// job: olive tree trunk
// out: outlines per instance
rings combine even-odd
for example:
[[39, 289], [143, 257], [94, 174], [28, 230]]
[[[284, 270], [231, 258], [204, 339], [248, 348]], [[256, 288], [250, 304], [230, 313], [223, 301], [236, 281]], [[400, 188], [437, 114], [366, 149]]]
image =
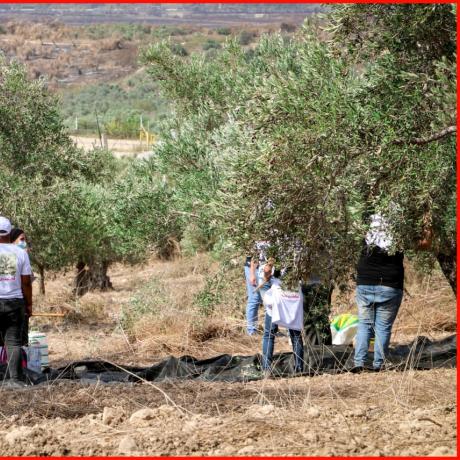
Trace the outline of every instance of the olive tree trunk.
[[39, 280], [39, 291], [41, 295], [45, 295], [45, 270], [43, 265], [38, 265], [40, 279]]
[[90, 291], [95, 290], [107, 291], [113, 288], [112, 284], [108, 275], [109, 262], [105, 261], [98, 263], [93, 263], [88, 266], [82, 260], [76, 264], [76, 275], [74, 281], [74, 294], [77, 296], [81, 296]]
[[453, 248], [453, 252], [449, 253], [450, 254], [438, 253], [436, 256], [439, 263], [442, 271], [450, 285], [456, 297], [456, 281], [457, 279], [456, 246]]

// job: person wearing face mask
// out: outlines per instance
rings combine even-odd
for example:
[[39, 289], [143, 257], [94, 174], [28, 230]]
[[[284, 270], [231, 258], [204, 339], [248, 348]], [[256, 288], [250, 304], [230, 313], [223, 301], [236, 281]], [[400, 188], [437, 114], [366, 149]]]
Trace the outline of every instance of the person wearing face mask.
[[29, 252], [27, 243], [27, 239], [25, 234], [23, 230], [19, 228], [13, 228], [11, 231], [10, 235], [10, 239], [11, 243], [16, 245], [22, 249], [27, 251], [28, 252]]
[[[13, 228], [10, 233], [10, 239], [11, 243], [24, 250], [29, 254], [29, 247], [27, 243], [27, 239], [25, 234], [23, 230], [19, 228]], [[28, 346], [29, 322], [30, 316], [26, 310], [23, 326], [22, 339], [22, 346]], [[31, 276], [32, 283], [34, 281], [35, 277], [32, 271]]]
[[32, 290], [30, 261], [27, 252], [11, 244], [10, 234], [12, 229], [10, 221], [6, 217], [0, 216], [0, 339], [4, 341], [8, 357], [8, 372], [10, 384], [23, 387], [25, 378], [22, 368], [21, 357], [21, 338], [25, 313], [27, 310], [29, 317], [32, 313]]

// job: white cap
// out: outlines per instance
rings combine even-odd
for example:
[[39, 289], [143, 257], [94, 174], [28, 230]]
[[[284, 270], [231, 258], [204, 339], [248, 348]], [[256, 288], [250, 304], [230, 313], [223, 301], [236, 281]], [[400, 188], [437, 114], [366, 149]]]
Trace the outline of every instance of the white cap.
[[2, 216], [0, 216], [0, 236], [5, 236], [10, 234], [12, 228], [11, 223], [8, 219]]

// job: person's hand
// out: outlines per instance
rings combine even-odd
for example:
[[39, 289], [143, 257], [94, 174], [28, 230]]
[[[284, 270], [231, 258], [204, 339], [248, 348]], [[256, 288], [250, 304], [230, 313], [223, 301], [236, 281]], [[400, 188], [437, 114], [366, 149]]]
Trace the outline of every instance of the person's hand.
[[26, 313], [28, 317], [31, 317], [32, 315], [32, 305], [27, 305], [26, 308]]
[[265, 265], [263, 269], [264, 275], [264, 279], [268, 281], [269, 280], [270, 280], [272, 276], [272, 272], [273, 266], [268, 264], [266, 265]]
[[251, 285], [253, 286], [257, 286], [257, 281], [255, 275], [251, 274], [249, 280]]

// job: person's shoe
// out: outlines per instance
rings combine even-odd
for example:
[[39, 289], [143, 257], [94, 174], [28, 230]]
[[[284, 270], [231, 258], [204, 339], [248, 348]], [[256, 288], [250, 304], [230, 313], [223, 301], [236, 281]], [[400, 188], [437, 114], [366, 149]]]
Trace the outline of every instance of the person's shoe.
[[355, 366], [350, 369], [350, 372], [356, 374], [364, 372], [364, 367], [362, 366]]

